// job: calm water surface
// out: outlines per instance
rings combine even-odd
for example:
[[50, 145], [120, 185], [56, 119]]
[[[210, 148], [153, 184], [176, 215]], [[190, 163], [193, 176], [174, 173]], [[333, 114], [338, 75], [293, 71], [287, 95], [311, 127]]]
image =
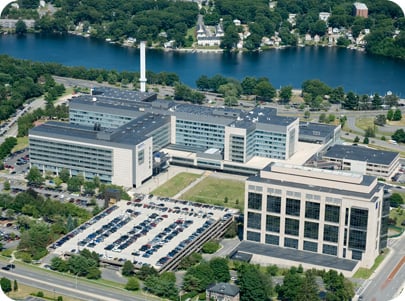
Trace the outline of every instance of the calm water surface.
[[[268, 77], [276, 88], [286, 85], [291, 85], [296, 88], [300, 87], [303, 81], [310, 79], [319, 79], [332, 87], [343, 86], [345, 90], [368, 94], [377, 92], [384, 95], [389, 90], [404, 98], [405, 96], [405, 61], [374, 56], [352, 50], [324, 47], [307, 47], [303, 48], [291, 48], [265, 51], [260, 53], [189, 53], [167, 52], [156, 50], [147, 50], [147, 69], [156, 72], [164, 71], [177, 73], [182, 81], [188, 85], [195, 87], [195, 81], [202, 75], [212, 76], [218, 74], [240, 80], [247, 76], [260, 77]], [[119, 71], [139, 71], [139, 53], [138, 49], [132, 49], [106, 43], [102, 41], [73, 36], [47, 35], [28, 35], [24, 37], [19, 37], [12, 35], [2, 35], [0, 39], [0, 54], [7, 54], [13, 57], [45, 62], [55, 62], [70, 66], [84, 66], [90, 68], [98, 68], [111, 69]]]

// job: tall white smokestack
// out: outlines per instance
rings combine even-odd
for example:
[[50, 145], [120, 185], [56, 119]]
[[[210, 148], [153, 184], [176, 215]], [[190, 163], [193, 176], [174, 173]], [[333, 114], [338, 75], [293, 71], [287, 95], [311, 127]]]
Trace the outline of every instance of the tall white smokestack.
[[140, 91], [142, 92], [146, 92], [146, 80], [147, 82], [146, 75], [146, 66], [145, 41], [141, 41], [140, 44], [140, 80], [139, 78], [140, 86]]

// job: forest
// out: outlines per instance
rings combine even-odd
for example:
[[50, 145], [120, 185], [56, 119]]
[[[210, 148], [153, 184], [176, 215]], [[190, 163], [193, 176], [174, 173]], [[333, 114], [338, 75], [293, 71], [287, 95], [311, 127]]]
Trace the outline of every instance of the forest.
[[[364, 1], [369, 11], [368, 18], [353, 17], [353, 1], [345, 0], [334, 1], [308, 0], [301, 1], [287, 0], [279, 0], [274, 8], [270, 10], [268, 0], [204, 0], [200, 10], [195, 2], [181, 2], [165, 0], [128, 1], [62, 0], [51, 1], [57, 9], [56, 13], [39, 17], [34, 8], [38, 6], [38, 0], [30, 0], [21, 2], [21, 8], [17, 10], [9, 7], [4, 14], [11, 18], [36, 18], [35, 29], [41, 32], [50, 32], [65, 33], [73, 31], [103, 39], [109, 39], [114, 42], [122, 43], [130, 37], [138, 40], [147, 40], [149, 46], [162, 47], [165, 42], [173, 40], [175, 47], [190, 47], [195, 39], [195, 28], [198, 14], [204, 15], [205, 25], [217, 25], [222, 17], [226, 34], [221, 45], [224, 49], [232, 49], [243, 27], [236, 27], [233, 23], [233, 19], [238, 19], [249, 28], [250, 35], [244, 40], [245, 50], [255, 50], [261, 47], [261, 37], [279, 36], [284, 46], [295, 46], [305, 34], [318, 35], [322, 38], [327, 36], [327, 27], [342, 29], [356, 38], [368, 28], [370, 32], [366, 37], [367, 44], [365, 48], [369, 53], [398, 58], [405, 59], [405, 19], [401, 10], [396, 4], [386, 0]], [[327, 23], [319, 19], [319, 12], [327, 12], [332, 13]], [[338, 41], [338, 45], [347, 46], [350, 42], [344, 34]], [[296, 21], [294, 25], [287, 21], [289, 14], [296, 14]]]

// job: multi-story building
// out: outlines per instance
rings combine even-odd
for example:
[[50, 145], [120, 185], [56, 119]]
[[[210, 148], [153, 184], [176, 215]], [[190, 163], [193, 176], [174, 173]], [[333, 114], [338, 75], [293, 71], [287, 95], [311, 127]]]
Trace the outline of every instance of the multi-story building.
[[170, 116], [156, 115], [148, 113], [116, 129], [104, 129], [59, 122], [49, 122], [30, 130], [29, 139], [31, 164], [38, 167], [42, 172], [49, 171], [57, 174], [64, 168], [68, 169], [72, 175], [81, 174], [88, 179], [98, 176], [101, 181], [131, 187], [139, 186], [147, 179], [152, 176], [153, 160], [153, 147], [160, 148], [170, 143], [170, 132], [169, 128]]
[[[248, 112], [238, 109], [219, 107], [215, 108], [181, 103], [181, 105], [172, 101], [157, 100], [155, 94], [106, 88], [98, 88], [93, 90], [92, 95], [82, 95], [71, 99], [69, 103], [69, 124], [56, 125], [56, 123], [42, 125], [30, 131], [30, 144], [33, 144], [31, 162], [45, 171], [47, 170], [58, 173], [61, 167], [68, 167], [70, 162], [73, 158], [62, 152], [58, 158], [53, 156], [47, 157], [46, 153], [35, 152], [35, 142], [40, 138], [43, 144], [48, 140], [53, 140], [59, 135], [63, 137], [60, 141], [67, 141], [71, 144], [81, 139], [82, 132], [92, 133], [95, 146], [100, 143], [98, 136], [105, 132], [121, 132], [123, 137], [127, 136], [133, 125], [137, 125], [142, 131], [142, 136], [137, 136], [138, 140], [151, 138], [152, 154], [164, 148], [171, 156], [171, 162], [183, 165], [252, 174], [257, 173], [260, 168], [250, 168], [244, 165], [255, 157], [270, 159], [287, 160], [296, 153], [297, 149], [299, 130], [299, 118], [279, 117], [275, 109], [263, 108], [255, 108]], [[84, 173], [89, 177], [100, 173], [87, 171], [83, 165], [82, 168], [71, 168], [72, 174]], [[103, 174], [102, 180], [120, 183], [112, 175], [120, 171], [115, 169], [110, 171], [111, 175]], [[192, 156], [186, 155], [178, 155], [178, 151], [192, 152]], [[155, 120], [164, 120], [164, 124], [155, 125]], [[132, 181], [132, 185], [139, 185], [143, 180]], [[125, 181], [125, 186], [131, 182], [130, 178]], [[144, 123], [145, 119], [149, 120], [148, 124]], [[80, 127], [80, 132], [74, 129]]]
[[354, 5], [354, 15], [357, 16], [367, 18], [368, 16], [368, 8], [366, 4], [364, 3], [358, 2], [356, 2], [352, 5]]
[[365, 147], [349, 145], [343, 145], [337, 144], [330, 147], [323, 156], [324, 160], [336, 163], [339, 168], [346, 171], [374, 176], [379, 178], [390, 179], [400, 167], [400, 155], [396, 152], [377, 150]]
[[[261, 171], [259, 175], [250, 177], [246, 182], [245, 197], [244, 234], [245, 246], [241, 243], [240, 252], [253, 253], [253, 258], [259, 255], [261, 263], [278, 252], [266, 252], [266, 247], [285, 250], [293, 250], [290, 262], [298, 261], [304, 265], [311, 266], [322, 265], [322, 258], [327, 258], [323, 261], [327, 267], [336, 260], [349, 265], [351, 270], [356, 266], [371, 267], [381, 250], [386, 247], [387, 239], [389, 204], [383, 204], [383, 185], [379, 183], [375, 177], [347, 172], [326, 170], [291, 165], [279, 163], [272, 163]], [[291, 252], [279, 252], [281, 257], [271, 262], [283, 261], [283, 255]], [[311, 258], [316, 261], [307, 262], [307, 258]], [[332, 266], [339, 269], [344, 267]], [[311, 257], [311, 253], [317, 255]]]

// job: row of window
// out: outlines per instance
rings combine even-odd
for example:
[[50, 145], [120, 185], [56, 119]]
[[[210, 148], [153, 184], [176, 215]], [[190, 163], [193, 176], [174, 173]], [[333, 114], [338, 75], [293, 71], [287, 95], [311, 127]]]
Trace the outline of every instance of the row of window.
[[[290, 198], [286, 198], [285, 205], [285, 214], [293, 216], [300, 216], [301, 210], [301, 200], [297, 199]], [[341, 207], [327, 204], [326, 203], [325, 208], [324, 220], [328, 222], [339, 223], [340, 217], [340, 208]], [[282, 199], [280, 196], [268, 195], [267, 196], [266, 208], [267, 212], [277, 213], [281, 214]], [[320, 216], [320, 203], [305, 201], [305, 216], [306, 218], [319, 220]], [[256, 210], [262, 210], [262, 194], [258, 193], [250, 192], [248, 194], [248, 208]], [[361, 220], [356, 220], [361, 218], [359, 217], [353, 222], [353, 226], [355, 224], [364, 226], [364, 216], [363, 214]], [[359, 216], [357, 209], [352, 212], [354, 216]], [[368, 227], [366, 223], [364, 227]]]

